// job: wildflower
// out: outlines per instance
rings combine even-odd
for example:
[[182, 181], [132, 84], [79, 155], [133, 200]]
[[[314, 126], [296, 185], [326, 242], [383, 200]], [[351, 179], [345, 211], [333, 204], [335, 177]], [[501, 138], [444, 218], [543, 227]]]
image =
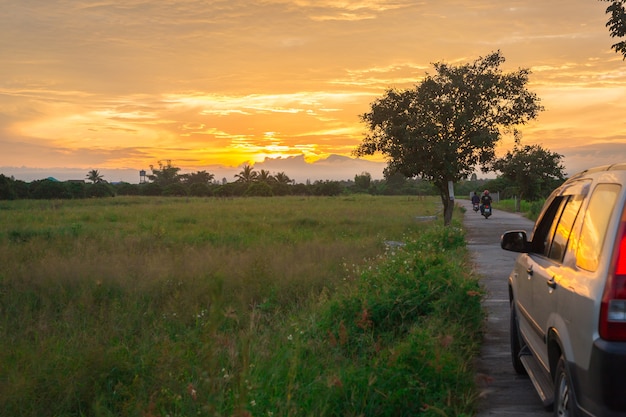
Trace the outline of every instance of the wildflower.
[[251, 406], [254, 407], [256, 406], [256, 402], [255, 400], [251, 400], [250, 403]]
[[194, 401], [198, 400], [197, 399], [197, 392], [192, 383], [189, 383], [187, 389], [189, 394]]
[[293, 339], [293, 338], [292, 334], [289, 334], [287, 338], [288, 338], [289, 341], [292, 341]]

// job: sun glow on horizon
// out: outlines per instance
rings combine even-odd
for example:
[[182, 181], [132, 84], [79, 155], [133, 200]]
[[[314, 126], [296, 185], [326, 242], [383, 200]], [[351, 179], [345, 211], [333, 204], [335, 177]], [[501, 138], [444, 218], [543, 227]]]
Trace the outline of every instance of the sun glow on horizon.
[[[123, 7], [112, 3], [87, 6], [80, 0], [40, 3], [36, 8], [26, 2], [6, 2], [0, 25], [0, 166], [108, 168], [145, 167], [167, 158], [184, 167], [238, 167], [245, 163], [321, 161], [333, 155], [351, 157], [367, 131], [359, 118], [385, 90], [411, 88], [434, 70], [433, 62], [464, 64], [500, 48], [507, 60], [503, 70], [531, 69], [529, 88], [537, 93], [547, 110], [522, 129], [524, 143], [539, 144], [568, 155], [568, 164], [592, 163], [584, 158], [591, 144], [605, 149], [594, 160], [625, 158], [626, 70], [620, 56], [611, 51], [602, 2], [573, 1], [564, 9], [559, 1], [528, 4], [503, 0], [440, 2], [271, 0], [259, 3], [236, 0], [227, 3], [190, 0], [184, 2], [128, 0]], [[384, 156], [374, 155], [363, 160], [384, 161]], [[503, 149], [512, 143], [504, 140]]]

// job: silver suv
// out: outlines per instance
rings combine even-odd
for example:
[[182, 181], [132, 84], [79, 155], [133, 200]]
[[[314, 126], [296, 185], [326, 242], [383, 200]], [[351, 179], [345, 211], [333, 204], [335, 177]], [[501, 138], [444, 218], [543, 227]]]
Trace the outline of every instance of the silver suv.
[[529, 375], [546, 408], [554, 410], [554, 416], [626, 416], [626, 163], [587, 170], [573, 176], [551, 194], [543, 207], [529, 241], [525, 230], [508, 231], [501, 238], [501, 248], [521, 253], [508, 280], [510, 304], [510, 333], [512, 362], [517, 373]]

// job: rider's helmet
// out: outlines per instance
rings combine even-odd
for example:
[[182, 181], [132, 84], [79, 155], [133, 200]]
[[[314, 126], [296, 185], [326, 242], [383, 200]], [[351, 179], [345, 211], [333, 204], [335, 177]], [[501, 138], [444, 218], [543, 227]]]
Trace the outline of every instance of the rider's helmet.
[[488, 190], [484, 190], [484, 194], [487, 195], [489, 195], [489, 191]]

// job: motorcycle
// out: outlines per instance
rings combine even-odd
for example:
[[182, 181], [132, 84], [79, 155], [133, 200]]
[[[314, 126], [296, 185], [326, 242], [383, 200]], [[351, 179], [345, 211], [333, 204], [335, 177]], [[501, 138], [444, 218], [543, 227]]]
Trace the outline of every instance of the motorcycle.
[[492, 210], [491, 205], [486, 204], [483, 208], [482, 214], [487, 220], [492, 213]]
[[473, 203], [473, 208], [474, 212], [475, 212], [479, 211], [480, 207], [479, 203]]

